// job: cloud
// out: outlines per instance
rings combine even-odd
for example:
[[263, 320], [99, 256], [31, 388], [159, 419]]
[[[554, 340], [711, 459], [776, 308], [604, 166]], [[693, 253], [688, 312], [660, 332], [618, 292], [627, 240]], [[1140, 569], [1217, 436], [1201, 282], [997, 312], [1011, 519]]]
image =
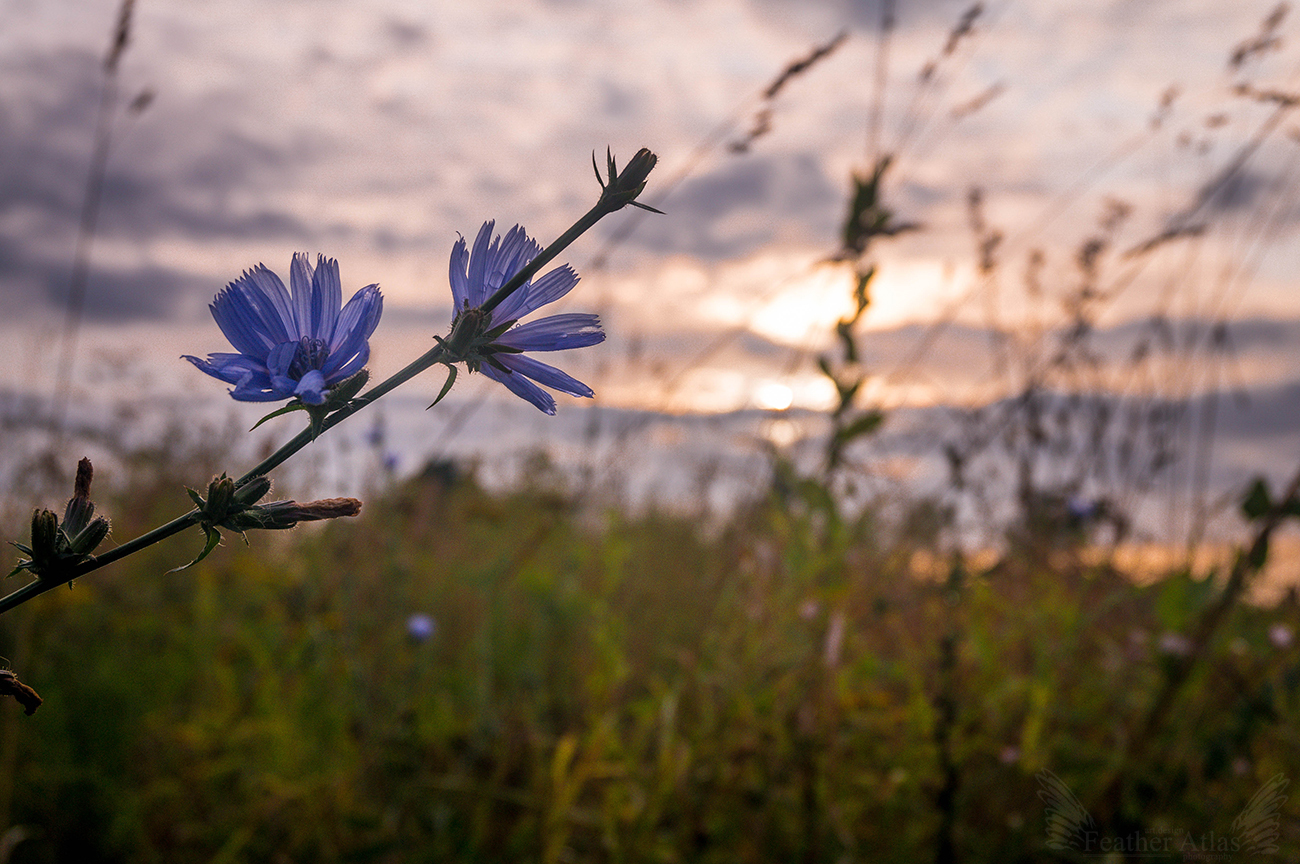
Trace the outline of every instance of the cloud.
[[829, 245], [833, 242], [843, 192], [830, 181], [814, 154], [798, 153], [785, 155], [751, 155], [732, 159], [714, 171], [686, 182], [661, 203], [669, 218], [646, 219], [632, 241], [637, 245], [663, 253], [684, 254], [715, 261], [743, 256], [773, 242], [799, 240]]
[[[173, 267], [146, 264], [136, 269], [119, 261], [104, 263], [103, 253], [118, 244], [139, 247], [168, 236], [190, 243], [277, 240], [300, 247], [313, 232], [298, 215], [285, 208], [244, 203], [239, 191], [292, 171], [287, 152], [229, 131], [207, 129], [191, 107], [184, 123], [152, 124], [125, 114], [118, 118], [99, 208], [94, 262], [88, 294], [87, 313], [114, 320], [161, 317], [174, 309], [174, 298], [202, 281]], [[0, 110], [0, 304], [25, 311], [64, 303], [77, 231], [81, 218], [93, 141], [93, 123], [103, 87], [100, 59], [86, 50], [68, 50], [21, 56], [10, 63], [7, 86], [20, 95]]]

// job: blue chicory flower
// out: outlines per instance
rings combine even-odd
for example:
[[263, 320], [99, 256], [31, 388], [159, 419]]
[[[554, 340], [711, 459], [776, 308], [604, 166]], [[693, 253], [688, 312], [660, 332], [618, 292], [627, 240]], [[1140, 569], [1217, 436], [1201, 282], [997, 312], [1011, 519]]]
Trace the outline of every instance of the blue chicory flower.
[[426, 613], [414, 613], [407, 618], [407, 632], [410, 639], [414, 642], [423, 643], [432, 638], [437, 633], [437, 621]]
[[[586, 347], [605, 340], [597, 314], [566, 312], [513, 326], [470, 359], [470, 369], [477, 369], [549, 415], [556, 414], [556, 400], [537, 384], [576, 396], [592, 397], [591, 388], [557, 369], [522, 353]], [[460, 316], [483, 305], [501, 286], [539, 254], [541, 248], [518, 224], [503, 237], [493, 237], [494, 221], [487, 221], [478, 232], [472, 251], [468, 251], [463, 236], [455, 243], [450, 258], [450, 281], [454, 306], [453, 326]], [[519, 319], [567, 294], [580, 281], [577, 273], [565, 264], [525, 283], [490, 312], [490, 319], [481, 325], [482, 333]]]
[[260, 264], [224, 288], [209, 307], [217, 324], [238, 353], [212, 353], [206, 360], [187, 355], [183, 356], [205, 373], [236, 386], [229, 392], [235, 400], [258, 402], [297, 398], [307, 405], [323, 405], [331, 388], [363, 369], [369, 357], [368, 339], [376, 327], [382, 311], [382, 297], [375, 283], [359, 290], [344, 307], [337, 261], [318, 256], [317, 266], [312, 269], [305, 254], [295, 253], [291, 265], [289, 291], [276, 274]]

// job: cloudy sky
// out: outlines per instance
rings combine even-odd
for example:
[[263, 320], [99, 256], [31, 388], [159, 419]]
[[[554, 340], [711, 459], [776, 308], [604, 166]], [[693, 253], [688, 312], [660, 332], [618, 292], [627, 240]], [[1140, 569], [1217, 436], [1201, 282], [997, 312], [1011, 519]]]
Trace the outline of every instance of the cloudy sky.
[[[485, 219], [521, 224], [545, 244], [595, 200], [590, 155], [608, 146], [623, 160], [645, 145], [662, 157], [647, 193], [668, 215], [616, 214], [564, 255], [584, 276], [566, 308], [599, 310], [611, 335], [606, 345], [561, 362], [596, 386], [602, 405], [676, 412], [824, 405], [829, 390], [810, 364], [849, 301], [848, 271], [820, 263], [835, 250], [851, 177], [884, 151], [894, 155], [885, 194], [899, 217], [921, 228], [875, 248], [871, 397], [887, 404], [936, 404], [994, 399], [1015, 383], [999, 376], [989, 333], [1006, 332], [1023, 357], [1042, 352], [1042, 334], [1069, 324], [1081, 301], [1101, 332], [1127, 335], [1150, 319], [1200, 322], [1201, 338], [1219, 321], [1243, 322], [1224, 381], [1273, 393], [1300, 380], [1295, 322], [1297, 124], [1284, 97], [1300, 85], [1296, 18], [1265, 23], [1275, 3], [1208, 0], [990, 0], [984, 3], [897, 0], [896, 27], [882, 31], [880, 0], [489, 0], [232, 0], [202, 4], [138, 0], [117, 73], [118, 96], [76, 364], [76, 392], [110, 399], [117, 376], [190, 393], [224, 389], [175, 358], [225, 349], [205, 306], [224, 284], [259, 261], [284, 274], [293, 251], [323, 252], [340, 260], [345, 292], [378, 281], [387, 300], [373, 361], [382, 374], [423, 351], [448, 318], [447, 256], [458, 233], [471, 236]], [[9, 353], [4, 387], [50, 393], [118, 0], [0, 0], [0, 335]], [[765, 103], [761, 95], [782, 70], [843, 31], [846, 39]], [[1079, 249], [1097, 237], [1095, 279], [1080, 267]], [[736, 149], [766, 106], [771, 130]], [[1176, 229], [1187, 235], [1135, 253], [1145, 241]], [[980, 241], [993, 238], [990, 270], [981, 272]], [[976, 232], [969, 200], [977, 188], [982, 203]], [[413, 385], [435, 394], [440, 379]]]

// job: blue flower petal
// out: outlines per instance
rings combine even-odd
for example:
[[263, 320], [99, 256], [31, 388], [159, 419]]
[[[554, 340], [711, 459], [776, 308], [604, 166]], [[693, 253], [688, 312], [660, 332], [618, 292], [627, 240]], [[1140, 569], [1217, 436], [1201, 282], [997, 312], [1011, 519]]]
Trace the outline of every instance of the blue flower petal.
[[250, 300], [242, 283], [237, 281], [221, 291], [209, 307], [214, 319], [228, 340], [239, 352], [253, 356], [262, 354], [276, 343], [287, 339], [287, 333], [283, 334], [283, 338], [274, 338], [268, 333], [260, 313]]
[[490, 251], [494, 251], [496, 244], [491, 242], [495, 221], [487, 221], [481, 228], [476, 238], [470, 255], [467, 275], [469, 292], [468, 297], [470, 307], [478, 307], [486, 301], [491, 293], [485, 279], [488, 270]]
[[500, 304], [494, 312], [493, 320], [499, 322], [516, 320], [564, 296], [579, 282], [579, 276], [567, 265], [561, 265], [523, 286]]
[[592, 398], [594, 394], [591, 388], [556, 368], [524, 355], [501, 354], [496, 356], [499, 361], [516, 375], [523, 375], [553, 389], [577, 396]]
[[508, 331], [498, 339], [496, 343], [524, 351], [552, 351], [586, 347], [603, 342], [605, 337], [597, 315], [588, 313], [565, 313], [520, 324]]
[[287, 377], [294, 359], [298, 351], [300, 342], [283, 342], [276, 346], [267, 354], [266, 365], [268, 372], [274, 377], [278, 376]]
[[314, 269], [304, 254], [293, 255], [289, 277], [292, 290], [286, 289], [278, 276], [262, 265], [245, 272], [218, 294], [210, 308], [219, 327], [239, 353], [212, 353], [206, 360], [186, 355], [186, 359], [207, 374], [234, 385], [231, 395], [241, 401], [270, 401], [297, 397], [308, 404], [322, 404], [331, 388], [361, 369], [369, 359], [368, 340], [382, 315], [382, 298], [375, 284], [360, 290], [342, 309], [342, 292], [337, 261], [318, 255]]
[[182, 356], [205, 373], [231, 384], [238, 383], [251, 373], [267, 376], [264, 364], [242, 354], [214, 353], [203, 359], [188, 355]]
[[531, 403], [548, 415], [554, 415], [556, 411], [555, 399], [521, 374], [515, 373], [504, 373], [485, 363], [481, 368], [484, 375], [503, 384], [512, 392]]
[[469, 297], [469, 286], [466, 273], [469, 254], [466, 248], [465, 240], [462, 236], [454, 243], [449, 265], [449, 282], [452, 290], [453, 300], [453, 318], [467, 307]]
[[325, 377], [316, 369], [308, 372], [302, 377], [294, 391], [294, 395], [299, 397], [305, 404], [316, 405], [323, 404], [325, 400], [326, 382]]
[[244, 295], [257, 310], [266, 332], [274, 336], [283, 335], [278, 341], [297, 341], [303, 335], [295, 319], [291, 296], [278, 276], [260, 264], [255, 268], [245, 273], [237, 283], [245, 286]]
[[327, 338], [334, 332], [338, 311], [342, 305], [342, 294], [337, 261], [318, 255], [316, 268], [311, 268], [305, 254], [295, 253], [291, 270], [291, 284], [297, 322], [301, 333]]
[[[333, 355], [330, 363], [320, 371], [332, 382], [341, 381], [351, 376], [362, 369], [368, 362], [370, 354], [369, 342], [362, 341], [358, 353], [336, 367]], [[337, 356], [341, 361], [346, 355], [340, 352]]]
[[329, 346], [330, 360], [321, 368], [327, 376], [336, 377], [340, 380], [353, 373], [342, 374], [339, 370], [346, 368], [364, 349], [368, 357], [368, 340], [377, 326], [382, 314], [382, 297], [377, 285], [372, 284], [357, 292], [339, 314]]

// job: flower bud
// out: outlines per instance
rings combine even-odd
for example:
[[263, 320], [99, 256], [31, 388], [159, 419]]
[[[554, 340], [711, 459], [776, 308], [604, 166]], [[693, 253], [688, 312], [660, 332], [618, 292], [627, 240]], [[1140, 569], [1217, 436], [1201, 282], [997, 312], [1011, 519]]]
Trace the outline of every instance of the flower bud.
[[271, 488], [271, 482], [266, 476], [258, 476], [236, 489], [233, 494], [233, 501], [241, 509], [251, 506], [267, 494]]
[[93, 468], [89, 459], [84, 457], [79, 461], [74, 483], [74, 494], [67, 504], [63, 521], [63, 531], [68, 538], [74, 537], [87, 527], [94, 513], [94, 506], [89, 497], [91, 482], [93, 478]]
[[[596, 172], [603, 189], [601, 200], [607, 207], [609, 212], [613, 212], [629, 204], [655, 212], [660, 212], [635, 200], [645, 188], [647, 180], [657, 161], [657, 156], [645, 147], [638, 151], [621, 172], [617, 171], [615, 161], [611, 153], [607, 150], [607, 163], [608, 181], [601, 178], [599, 168]], [[595, 167], [595, 160], [593, 155], [593, 167]]]
[[649, 175], [657, 163], [657, 156], [647, 148], [641, 148], [618, 176], [616, 182], [619, 192], [632, 193], [631, 197], [635, 198], [645, 187]]
[[223, 474], [212, 481], [209, 486], [207, 499], [204, 509], [208, 516], [214, 520], [219, 520], [224, 518], [228, 512], [235, 492], [234, 480]]
[[107, 536], [111, 527], [108, 519], [101, 516], [93, 520], [72, 538], [69, 545], [69, 551], [78, 556], [90, 555]]
[[31, 527], [31, 546], [33, 557], [33, 561], [42, 562], [53, 560], [59, 552], [59, 531], [57, 515], [53, 511], [46, 509], [39, 509], [34, 512]]
[[89, 524], [94, 513], [94, 505], [87, 496], [75, 496], [68, 501], [63, 522], [63, 530], [68, 537], [76, 536]]

